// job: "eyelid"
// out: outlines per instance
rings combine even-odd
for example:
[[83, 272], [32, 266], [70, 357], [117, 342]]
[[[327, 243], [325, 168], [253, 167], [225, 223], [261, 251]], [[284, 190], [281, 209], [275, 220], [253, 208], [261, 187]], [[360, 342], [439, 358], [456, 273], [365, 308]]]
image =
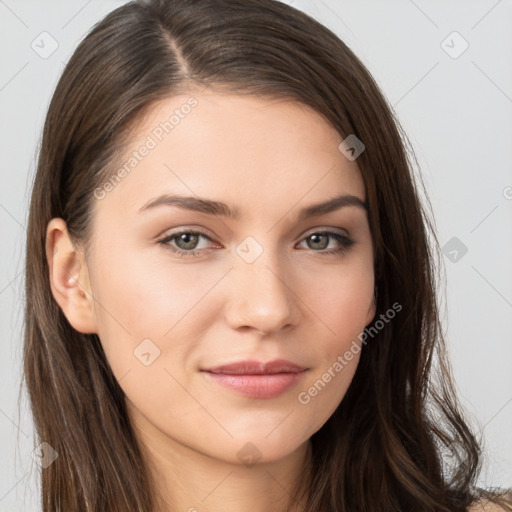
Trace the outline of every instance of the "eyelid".
[[[192, 228], [187, 227], [183, 228], [177, 228], [176, 231], [172, 231], [157, 238], [157, 242], [161, 243], [166, 240], [172, 239], [182, 234], [193, 234], [204, 237], [214, 244], [216, 243], [214, 237], [209, 234], [201, 229], [197, 228]], [[191, 250], [187, 252], [192, 252]]]
[[[337, 249], [333, 249], [316, 251], [312, 250], [311, 251], [327, 257], [331, 256], [343, 256], [356, 242], [347, 231], [341, 228], [333, 227], [315, 227], [303, 233], [295, 244], [306, 241], [309, 237], [315, 234], [328, 235], [331, 239], [335, 239], [340, 245]], [[164, 235], [157, 240], [158, 243], [166, 247], [166, 248], [180, 257], [192, 257], [206, 253], [210, 249], [198, 249], [184, 250], [172, 246], [169, 242], [182, 234], [192, 234], [204, 237], [215, 244], [214, 239], [201, 228], [195, 228], [187, 226], [183, 226], [180, 228], [176, 228], [176, 230]]]
[[331, 226], [323, 226], [319, 227], [315, 227], [308, 230], [301, 234], [298, 242], [309, 236], [313, 234], [325, 232], [333, 232], [350, 238], [350, 233], [345, 229], [337, 227]]
[[[214, 241], [215, 236], [210, 234], [210, 232], [204, 228], [192, 225], [188, 226], [183, 226], [179, 228], [175, 228], [175, 231], [165, 232], [157, 237], [157, 241], [179, 235], [183, 233], [193, 233], [202, 235], [212, 241]], [[347, 237], [351, 236], [348, 230], [333, 226], [317, 226], [307, 230], [300, 235], [296, 242], [300, 242], [305, 238], [313, 234], [324, 232], [334, 232]]]

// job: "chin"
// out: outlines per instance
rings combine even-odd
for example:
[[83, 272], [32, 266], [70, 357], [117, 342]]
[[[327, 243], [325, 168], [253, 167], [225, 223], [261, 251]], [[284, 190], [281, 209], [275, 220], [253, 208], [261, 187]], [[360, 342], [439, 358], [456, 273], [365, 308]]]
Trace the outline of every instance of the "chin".
[[276, 462], [292, 455], [298, 450], [303, 449], [309, 438], [293, 439], [292, 434], [287, 431], [278, 436], [271, 433], [269, 437], [267, 432], [264, 433], [260, 432], [252, 434], [248, 432], [229, 441], [229, 443], [219, 443], [219, 446], [223, 451], [218, 455], [225, 459], [226, 453], [234, 453], [236, 457], [230, 457], [229, 463], [239, 464], [246, 467]]

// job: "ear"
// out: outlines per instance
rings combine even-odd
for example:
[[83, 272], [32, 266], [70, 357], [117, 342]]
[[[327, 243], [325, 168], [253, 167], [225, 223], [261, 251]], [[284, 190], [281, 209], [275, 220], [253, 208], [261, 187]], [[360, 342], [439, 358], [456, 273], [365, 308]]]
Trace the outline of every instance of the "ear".
[[69, 236], [65, 221], [60, 218], [54, 218], [48, 223], [46, 237], [46, 255], [49, 267], [50, 286], [53, 295], [72, 327], [80, 333], [97, 333], [97, 325], [89, 279], [86, 262], [82, 252], [76, 249]]
[[368, 315], [366, 319], [366, 326], [370, 324], [373, 320], [375, 316], [377, 307], [377, 291], [375, 288], [375, 290], [371, 304], [368, 311]]

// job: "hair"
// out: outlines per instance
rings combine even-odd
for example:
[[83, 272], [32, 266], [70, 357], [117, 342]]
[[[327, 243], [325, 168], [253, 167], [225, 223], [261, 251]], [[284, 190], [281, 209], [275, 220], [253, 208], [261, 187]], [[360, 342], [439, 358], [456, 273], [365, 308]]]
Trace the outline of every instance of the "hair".
[[439, 245], [425, 204], [420, 201], [412, 151], [397, 119], [367, 68], [333, 32], [298, 10], [274, 0], [134, 0], [114, 10], [94, 26], [76, 49], [63, 71], [51, 101], [44, 126], [31, 198], [26, 243], [24, 373], [38, 440], [48, 442], [60, 456], [41, 473], [42, 510], [74, 512], [128, 512], [156, 510], [158, 498], [144, 454], [128, 418], [124, 394], [110, 368], [97, 334], [82, 334], [72, 328], [51, 293], [47, 255], [45, 249], [47, 224], [54, 217], [64, 218], [73, 243], [87, 251], [91, 236], [95, 188], [110, 177], [136, 125], [156, 102], [186, 91], [208, 88], [238, 94], [297, 101], [319, 112], [344, 138], [354, 133], [367, 148], [356, 160], [367, 190], [368, 216], [374, 250], [377, 317], [399, 302], [403, 310], [362, 349], [356, 373], [344, 398], [327, 422], [311, 437], [312, 457], [304, 481], [294, 489], [293, 499], [305, 498], [307, 512], [424, 511], [462, 512], [483, 496], [504, 506], [509, 502], [502, 491], [478, 489], [476, 482], [481, 468], [481, 447], [456, 398], [440, 320], [436, 292]]

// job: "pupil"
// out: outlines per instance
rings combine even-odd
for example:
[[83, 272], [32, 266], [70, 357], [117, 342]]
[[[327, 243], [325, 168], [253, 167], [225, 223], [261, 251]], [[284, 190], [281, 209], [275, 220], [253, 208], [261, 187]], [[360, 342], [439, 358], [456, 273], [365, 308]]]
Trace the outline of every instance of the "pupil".
[[[320, 235], [316, 234], [309, 237], [312, 239], [313, 243], [313, 244], [318, 243], [319, 238], [324, 237], [324, 243], [327, 238], [325, 235]], [[325, 243], [323, 244], [319, 244], [321, 245], [320, 249], [324, 249], [326, 247]]]
[[[197, 239], [198, 235], [193, 234], [189, 233], [185, 233], [179, 236], [177, 243], [178, 242], [184, 242], [185, 246], [178, 244], [181, 248], [188, 249], [193, 249], [196, 243], [197, 243]], [[186, 240], [189, 239], [188, 241]]]

